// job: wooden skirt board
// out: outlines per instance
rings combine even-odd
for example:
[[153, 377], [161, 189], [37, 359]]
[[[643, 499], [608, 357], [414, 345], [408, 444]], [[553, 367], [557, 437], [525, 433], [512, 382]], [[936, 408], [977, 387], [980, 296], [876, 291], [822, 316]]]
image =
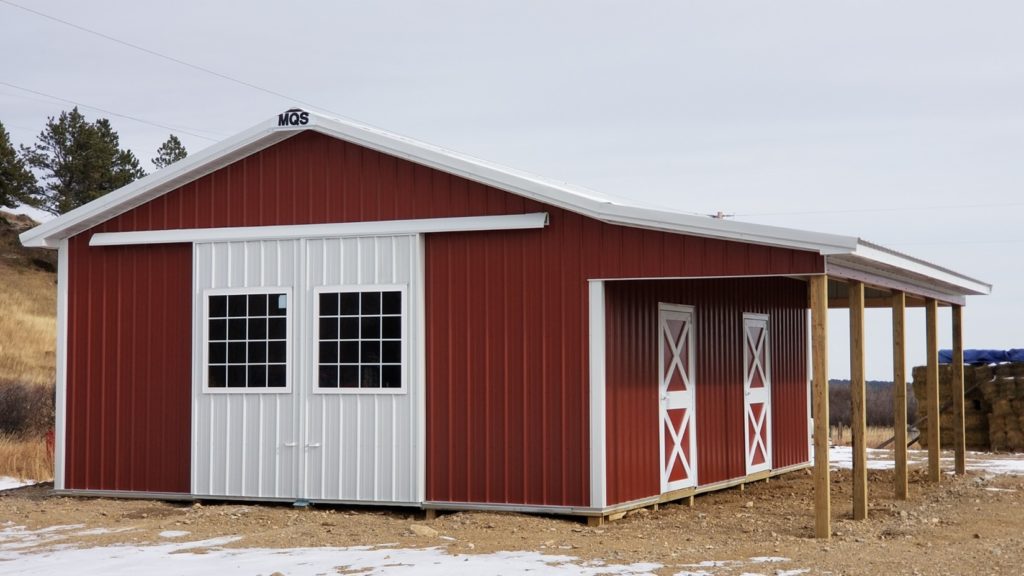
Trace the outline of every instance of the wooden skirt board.
[[194, 353], [192, 468], [192, 494], [199, 496], [416, 504], [423, 502], [423, 471], [419, 425], [423, 411], [418, 349], [419, 293], [422, 289], [421, 242], [418, 235], [397, 236], [197, 243], [194, 252]]
[[744, 395], [746, 467], [747, 475], [771, 469], [772, 465], [771, 404], [771, 387], [769, 317], [763, 314], [748, 314], [743, 315], [744, 351]]
[[659, 432], [661, 460], [661, 493], [667, 493], [696, 485], [696, 469], [694, 352], [693, 307], [661, 303], [659, 307], [658, 325], [659, 335]]

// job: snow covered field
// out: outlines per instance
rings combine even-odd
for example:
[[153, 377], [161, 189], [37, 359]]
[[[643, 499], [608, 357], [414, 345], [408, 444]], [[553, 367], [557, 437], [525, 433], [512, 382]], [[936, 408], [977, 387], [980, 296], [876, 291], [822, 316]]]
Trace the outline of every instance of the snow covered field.
[[[966, 452], [966, 464], [968, 471], [987, 472], [995, 474], [1009, 474], [1024, 475], [1024, 455], [1000, 454], [973, 452]], [[868, 468], [881, 470], [894, 469], [893, 451], [887, 449], [868, 449]], [[833, 469], [852, 468], [852, 448], [848, 446], [832, 446], [830, 450], [830, 464]], [[910, 467], [927, 465], [927, 450], [909, 450], [908, 455], [908, 463]], [[940, 460], [942, 468], [947, 471], [951, 471], [954, 465], [953, 458], [950, 452], [943, 451], [943, 456]]]

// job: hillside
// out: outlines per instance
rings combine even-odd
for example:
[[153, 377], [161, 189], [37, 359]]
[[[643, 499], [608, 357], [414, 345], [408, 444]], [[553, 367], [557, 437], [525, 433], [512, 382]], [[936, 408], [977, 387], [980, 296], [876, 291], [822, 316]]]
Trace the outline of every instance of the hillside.
[[49, 250], [23, 248], [18, 238], [19, 233], [37, 224], [28, 217], [0, 211], [0, 382], [14, 382], [53, 386], [55, 374], [56, 252]]

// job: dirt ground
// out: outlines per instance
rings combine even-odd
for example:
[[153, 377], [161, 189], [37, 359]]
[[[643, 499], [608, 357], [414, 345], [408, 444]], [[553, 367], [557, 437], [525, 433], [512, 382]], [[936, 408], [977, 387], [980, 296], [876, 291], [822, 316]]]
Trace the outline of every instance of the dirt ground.
[[[229, 503], [178, 503], [144, 500], [116, 500], [54, 496], [47, 484], [0, 493], [0, 523], [37, 529], [58, 525], [81, 524], [86, 529], [105, 528], [114, 532], [75, 535], [59, 544], [85, 546], [166, 542], [163, 531], [188, 531], [178, 539], [196, 540], [231, 535], [244, 536], [229, 547], [299, 547], [373, 545], [392, 548], [443, 547], [451, 553], [470, 554], [509, 550], [529, 550], [613, 563], [656, 562], [665, 566], [657, 574], [699, 573], [730, 574], [750, 573], [785, 574], [790, 570], [810, 569], [809, 573], [856, 574], [1021, 574], [1024, 564], [1024, 476], [971, 473], [963, 477], [946, 476], [940, 484], [925, 483], [922, 470], [912, 471], [910, 501], [893, 501], [892, 471], [869, 472], [870, 520], [852, 521], [850, 471], [833, 472], [833, 538], [829, 541], [813, 540], [812, 487], [810, 472], [802, 471], [761, 482], [697, 497], [693, 509], [683, 504], [669, 504], [654, 512], [643, 510], [596, 529], [576, 519], [514, 514], [464, 512], [447, 514], [426, 522], [422, 514], [399, 509], [324, 507], [297, 509], [290, 506]], [[771, 561], [750, 565], [751, 557], [772, 557]]]

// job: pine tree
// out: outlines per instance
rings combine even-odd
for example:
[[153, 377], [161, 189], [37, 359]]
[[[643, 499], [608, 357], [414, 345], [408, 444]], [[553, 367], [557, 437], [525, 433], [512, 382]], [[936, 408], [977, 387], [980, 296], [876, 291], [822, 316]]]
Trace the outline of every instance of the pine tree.
[[146, 175], [138, 160], [131, 151], [120, 149], [118, 135], [107, 119], [100, 119], [91, 124], [76, 108], [69, 112], [62, 112], [58, 119], [50, 117], [44, 129], [37, 138], [37, 142], [31, 147], [21, 146], [21, 155], [25, 163], [42, 175], [42, 182], [31, 195], [28, 203], [54, 214], [62, 214]]
[[0, 208], [6, 207], [13, 208], [27, 201], [36, 188], [37, 184], [35, 177], [18, 155], [2, 122], [0, 122]]
[[167, 140], [157, 149], [157, 156], [151, 159], [151, 161], [157, 169], [161, 169], [187, 156], [187, 150], [181, 142], [175, 135], [171, 134]]

